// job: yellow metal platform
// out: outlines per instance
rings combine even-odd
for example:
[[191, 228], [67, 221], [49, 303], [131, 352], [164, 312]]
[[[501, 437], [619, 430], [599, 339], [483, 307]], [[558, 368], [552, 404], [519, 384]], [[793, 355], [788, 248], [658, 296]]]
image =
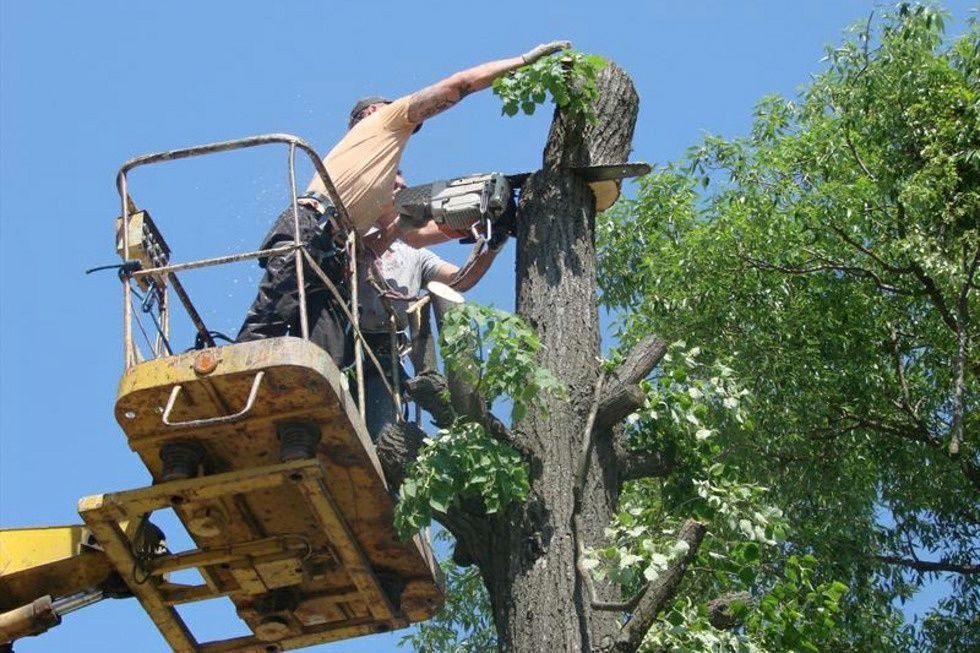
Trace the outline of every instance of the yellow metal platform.
[[[141, 457], [156, 482], [150, 487], [82, 499], [79, 509], [88, 527], [175, 651], [277, 651], [401, 627], [431, 617], [443, 602], [437, 567], [426, 539], [400, 542], [392, 526], [393, 503], [372, 445], [336, 366], [321, 348], [298, 338], [276, 338], [155, 359], [129, 368], [120, 384], [115, 412], [133, 450]], [[199, 548], [193, 551], [150, 558], [138, 556], [118, 522], [172, 506]], [[227, 595], [254, 635], [218, 642], [198, 643], [173, 606]], [[161, 449], [174, 442], [198, 446], [204, 455], [195, 477], [164, 482]], [[320, 435], [313, 458], [281, 462], [279, 437], [285, 424], [313, 425]], [[198, 587], [167, 582], [165, 573], [196, 567], [206, 582]]]

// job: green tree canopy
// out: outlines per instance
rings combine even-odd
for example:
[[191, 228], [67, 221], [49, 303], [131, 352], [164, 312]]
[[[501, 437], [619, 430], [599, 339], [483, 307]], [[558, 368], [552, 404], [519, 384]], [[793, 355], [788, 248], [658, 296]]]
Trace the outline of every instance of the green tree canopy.
[[770, 96], [760, 101], [749, 137], [733, 139], [708, 136], [685, 157], [643, 180], [637, 198], [607, 214], [600, 229], [602, 301], [620, 314], [623, 336], [629, 342], [650, 331], [699, 344], [705, 352], [726, 362], [749, 391], [751, 428], [724, 439], [723, 460], [739, 468], [743, 477], [768, 488], [767, 500], [784, 510], [792, 534], [781, 553], [813, 554], [818, 578], [844, 580], [850, 588], [845, 636], [861, 651], [909, 647], [892, 604], [939, 577], [952, 588], [918, 629], [919, 644], [950, 651], [980, 646], [978, 563], [980, 559], [980, 417], [980, 358], [977, 354], [980, 244], [980, 33], [975, 22], [952, 44], [945, 39], [942, 15], [928, 8], [901, 6], [896, 13], [854, 28], [852, 37], [827, 53], [828, 66], [795, 101]]

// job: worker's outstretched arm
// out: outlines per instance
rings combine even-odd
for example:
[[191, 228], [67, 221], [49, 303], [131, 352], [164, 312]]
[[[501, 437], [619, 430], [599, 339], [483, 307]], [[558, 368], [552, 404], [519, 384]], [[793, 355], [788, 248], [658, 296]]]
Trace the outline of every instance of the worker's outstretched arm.
[[570, 41], [555, 41], [550, 43], [541, 45], [520, 56], [488, 62], [466, 70], [458, 72], [443, 80], [411, 95], [407, 118], [414, 123], [419, 123], [453, 106], [468, 94], [484, 89], [490, 86], [494, 80], [524, 65], [529, 64], [557, 51], [570, 47]]

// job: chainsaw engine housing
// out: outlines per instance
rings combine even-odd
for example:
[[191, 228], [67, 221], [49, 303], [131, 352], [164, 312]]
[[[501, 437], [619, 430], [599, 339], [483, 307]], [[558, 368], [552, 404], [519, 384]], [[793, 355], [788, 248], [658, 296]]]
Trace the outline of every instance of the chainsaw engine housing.
[[443, 180], [403, 189], [395, 195], [395, 204], [400, 216], [414, 226], [421, 226], [430, 220], [460, 231], [469, 231], [474, 224], [481, 222], [493, 223], [506, 213], [513, 200], [512, 188], [505, 175], [498, 173], [465, 176], [449, 180]]

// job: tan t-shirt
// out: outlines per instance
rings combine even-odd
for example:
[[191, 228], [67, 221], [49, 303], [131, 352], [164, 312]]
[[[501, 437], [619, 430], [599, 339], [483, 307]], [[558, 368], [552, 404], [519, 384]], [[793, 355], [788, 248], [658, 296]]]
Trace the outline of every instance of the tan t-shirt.
[[[324, 164], [358, 232], [363, 233], [385, 212], [391, 210], [395, 178], [404, 148], [416, 125], [408, 120], [409, 95], [380, 108], [356, 124], [324, 158]], [[325, 193], [325, 187], [315, 173], [307, 190]]]

